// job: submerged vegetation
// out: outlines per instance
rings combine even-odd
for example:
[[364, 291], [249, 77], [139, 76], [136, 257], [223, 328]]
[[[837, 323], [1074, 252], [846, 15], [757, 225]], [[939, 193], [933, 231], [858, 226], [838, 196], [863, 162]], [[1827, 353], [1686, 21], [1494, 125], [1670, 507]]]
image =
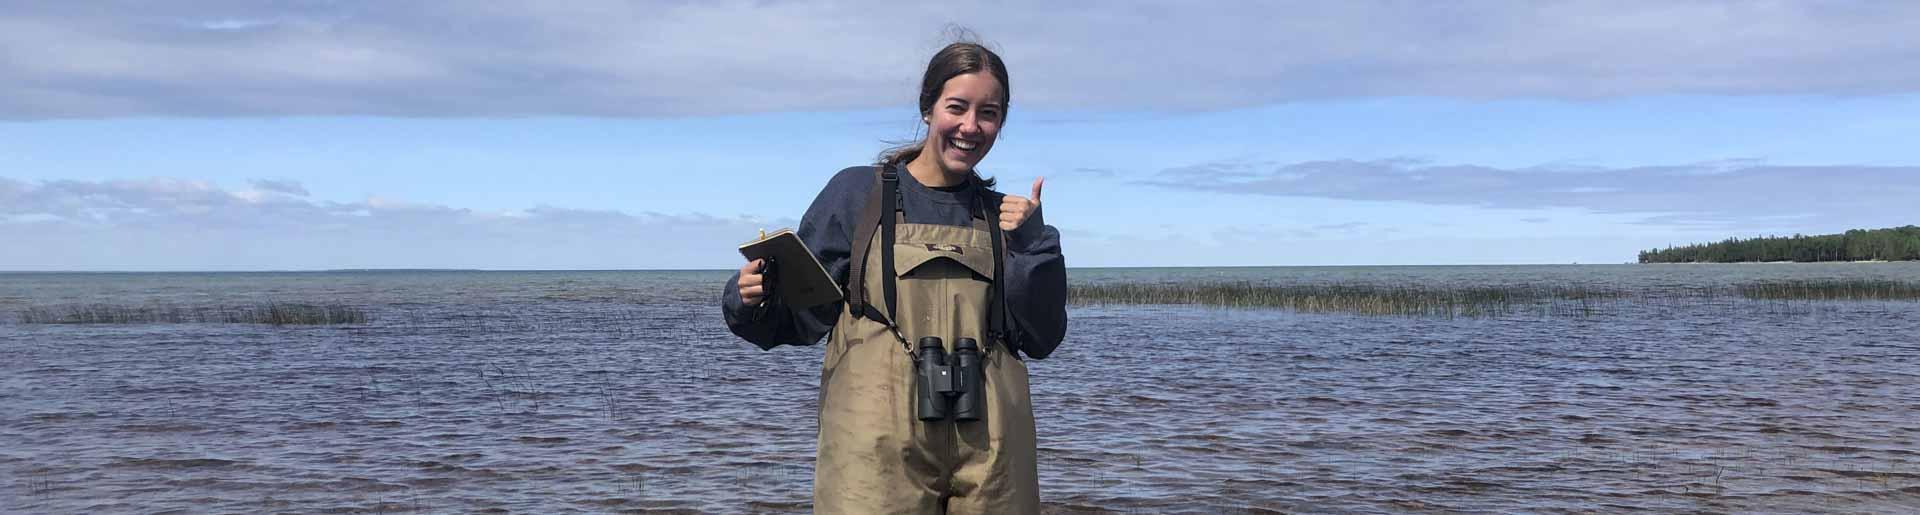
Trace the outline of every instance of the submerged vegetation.
[[361, 308], [336, 304], [313, 304], [266, 302], [247, 306], [183, 306], [173, 305], [77, 304], [29, 307], [19, 312], [18, 322], [25, 324], [141, 324], [164, 323], [221, 323], [244, 324], [299, 325], [355, 324], [368, 322], [366, 311]]
[[1904, 227], [1870, 230], [1852, 230], [1839, 234], [1744, 239], [1730, 238], [1721, 242], [1643, 251], [1639, 255], [1639, 263], [1709, 263], [1764, 262], [1889, 261], [1920, 260], [1920, 226], [1909, 225]]
[[[1308, 313], [1345, 313], [1394, 316], [1478, 317], [1515, 315], [1586, 316], [1607, 312], [1627, 302], [1657, 306], [1721, 304], [1738, 300], [1804, 302], [1856, 300], [1920, 300], [1920, 282], [1881, 280], [1834, 279], [1745, 283], [1726, 288], [1663, 288], [1636, 290], [1590, 285], [1538, 285], [1528, 284], [1454, 287], [1357, 284], [1278, 284], [1243, 282], [1173, 283], [1115, 283], [1071, 285], [1068, 302], [1077, 305], [1193, 305], [1250, 308], [1277, 308]], [[1770, 312], [1797, 312], [1805, 310], [1780, 310], [1778, 306], [1758, 306]]]

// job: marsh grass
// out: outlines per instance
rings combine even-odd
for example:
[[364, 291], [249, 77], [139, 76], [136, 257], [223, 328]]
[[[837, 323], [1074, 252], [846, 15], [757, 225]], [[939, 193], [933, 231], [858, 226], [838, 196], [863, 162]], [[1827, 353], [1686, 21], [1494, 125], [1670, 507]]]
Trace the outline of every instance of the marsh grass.
[[1743, 297], [1758, 300], [1920, 300], [1920, 282], [1907, 281], [1858, 279], [1854, 280], [1813, 280], [1771, 281], [1741, 284], [1734, 289]]
[[521, 401], [523, 408], [530, 406], [531, 410], [521, 412], [540, 413], [542, 399], [549, 396], [542, 381], [530, 374], [525, 363], [521, 363], [517, 369], [512, 371], [493, 363], [484, 363], [477, 368], [477, 372], [502, 414], [506, 414], [508, 409], [502, 397], [513, 397]]
[[1198, 305], [1229, 307], [1278, 308], [1311, 313], [1353, 313], [1369, 315], [1459, 317], [1480, 317], [1527, 313], [1568, 316], [1590, 315], [1605, 308], [1607, 304], [1628, 296], [1625, 291], [1584, 285], [1528, 285], [1472, 287], [1393, 286], [1366, 284], [1264, 284], [1248, 282], [1211, 282], [1207, 283], [1123, 283], [1076, 285], [1069, 288], [1070, 303], [1081, 305], [1138, 304]]
[[1239, 308], [1276, 308], [1308, 313], [1350, 313], [1368, 315], [1426, 317], [1493, 317], [1514, 315], [1585, 316], [1617, 312], [1627, 303], [1658, 309], [1681, 308], [1711, 308], [1773, 314], [1821, 313], [1835, 305], [1828, 301], [1920, 300], [1920, 282], [1885, 280], [1832, 279], [1743, 283], [1730, 286], [1675, 286], [1632, 289], [1587, 284], [1467, 286], [1388, 285], [1353, 283], [1295, 284], [1240, 282], [1113, 283], [1071, 285], [1068, 302], [1077, 305], [1194, 305]]
[[247, 306], [205, 306], [106, 304], [102, 303], [28, 307], [18, 312], [18, 321], [23, 324], [122, 324], [201, 323], [296, 325], [360, 324], [369, 321], [365, 309], [345, 305], [265, 302]]
[[[1308, 313], [1343, 313], [1410, 317], [1587, 316], [1616, 312], [1625, 302], [1657, 309], [1715, 307], [1736, 310], [1792, 314], [1821, 311], [1836, 301], [1920, 301], [1920, 281], [1873, 279], [1820, 279], [1812, 280], [1766, 281], [1717, 286], [1659, 286], [1631, 288], [1590, 284], [1516, 284], [1485, 286], [1401, 285], [1366, 283], [1166, 282], [1127, 282], [1074, 284], [1069, 287], [1069, 303], [1076, 305], [1193, 305], [1238, 308], [1276, 308]], [[289, 325], [365, 324], [370, 318], [366, 308], [337, 304], [262, 302], [249, 305], [207, 306], [95, 303], [21, 307], [14, 311], [21, 324], [124, 324], [203, 323]], [[651, 334], [658, 322], [635, 304], [617, 304], [603, 308], [566, 310], [564, 316], [530, 316], [513, 309], [473, 307], [451, 318], [433, 317], [419, 310], [380, 311], [387, 322], [412, 327], [441, 327], [473, 331], [564, 335], [585, 328], [622, 331], [627, 340]]]

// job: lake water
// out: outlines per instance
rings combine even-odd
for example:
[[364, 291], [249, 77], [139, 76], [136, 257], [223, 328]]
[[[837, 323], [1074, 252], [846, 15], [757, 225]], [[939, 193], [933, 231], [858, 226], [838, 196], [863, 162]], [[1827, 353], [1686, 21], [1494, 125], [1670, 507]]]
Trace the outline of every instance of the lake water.
[[[809, 507], [820, 347], [760, 350], [726, 332], [715, 304], [726, 272], [445, 272], [0, 274], [0, 513], [211, 512], [806, 512]], [[1771, 303], [1724, 297], [1628, 302], [1589, 316], [1510, 315], [1491, 318], [1407, 318], [1181, 306], [1074, 307], [1068, 339], [1051, 359], [1030, 362], [1044, 504], [1055, 513], [1510, 512], [1656, 511], [1913, 513], [1920, 503], [1920, 302]], [[1639, 291], [1710, 289], [1748, 281], [1800, 278], [1872, 278], [1920, 281], [1920, 263], [1877, 264], [1097, 269], [1070, 271], [1075, 283], [1245, 280], [1437, 285], [1584, 284]], [[289, 327], [235, 324], [22, 325], [17, 314], [29, 308], [75, 304], [241, 306], [263, 301], [338, 303], [366, 308], [368, 324]]]

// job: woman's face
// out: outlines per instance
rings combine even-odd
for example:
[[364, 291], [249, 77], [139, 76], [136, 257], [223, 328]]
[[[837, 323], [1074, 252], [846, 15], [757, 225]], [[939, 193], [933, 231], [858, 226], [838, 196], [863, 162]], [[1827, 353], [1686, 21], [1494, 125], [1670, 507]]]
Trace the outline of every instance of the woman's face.
[[956, 76], [946, 81], [938, 98], [927, 113], [928, 133], [922, 152], [930, 152], [945, 173], [962, 174], [969, 173], [993, 146], [1005, 112], [1005, 103], [999, 82], [992, 74], [982, 71]]

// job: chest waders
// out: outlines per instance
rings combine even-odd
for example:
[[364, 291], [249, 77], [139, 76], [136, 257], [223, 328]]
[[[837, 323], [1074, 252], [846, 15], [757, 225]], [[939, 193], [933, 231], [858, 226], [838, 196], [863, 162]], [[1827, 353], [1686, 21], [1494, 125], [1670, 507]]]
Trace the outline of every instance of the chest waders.
[[[818, 452], [815, 470], [813, 510], [823, 514], [938, 513], [1030, 514], [1039, 512], [1035, 432], [1025, 366], [1011, 350], [1004, 296], [999, 292], [1004, 256], [995, 207], [984, 205], [984, 195], [974, 194], [977, 216], [970, 227], [905, 223], [898, 204], [898, 175], [883, 166], [854, 238], [846, 306], [828, 340], [820, 383]], [[919, 419], [915, 359], [907, 342], [937, 336], [950, 354], [962, 337], [977, 340], [982, 350], [984, 412], [974, 421]], [[877, 291], [880, 303], [869, 301]]]

